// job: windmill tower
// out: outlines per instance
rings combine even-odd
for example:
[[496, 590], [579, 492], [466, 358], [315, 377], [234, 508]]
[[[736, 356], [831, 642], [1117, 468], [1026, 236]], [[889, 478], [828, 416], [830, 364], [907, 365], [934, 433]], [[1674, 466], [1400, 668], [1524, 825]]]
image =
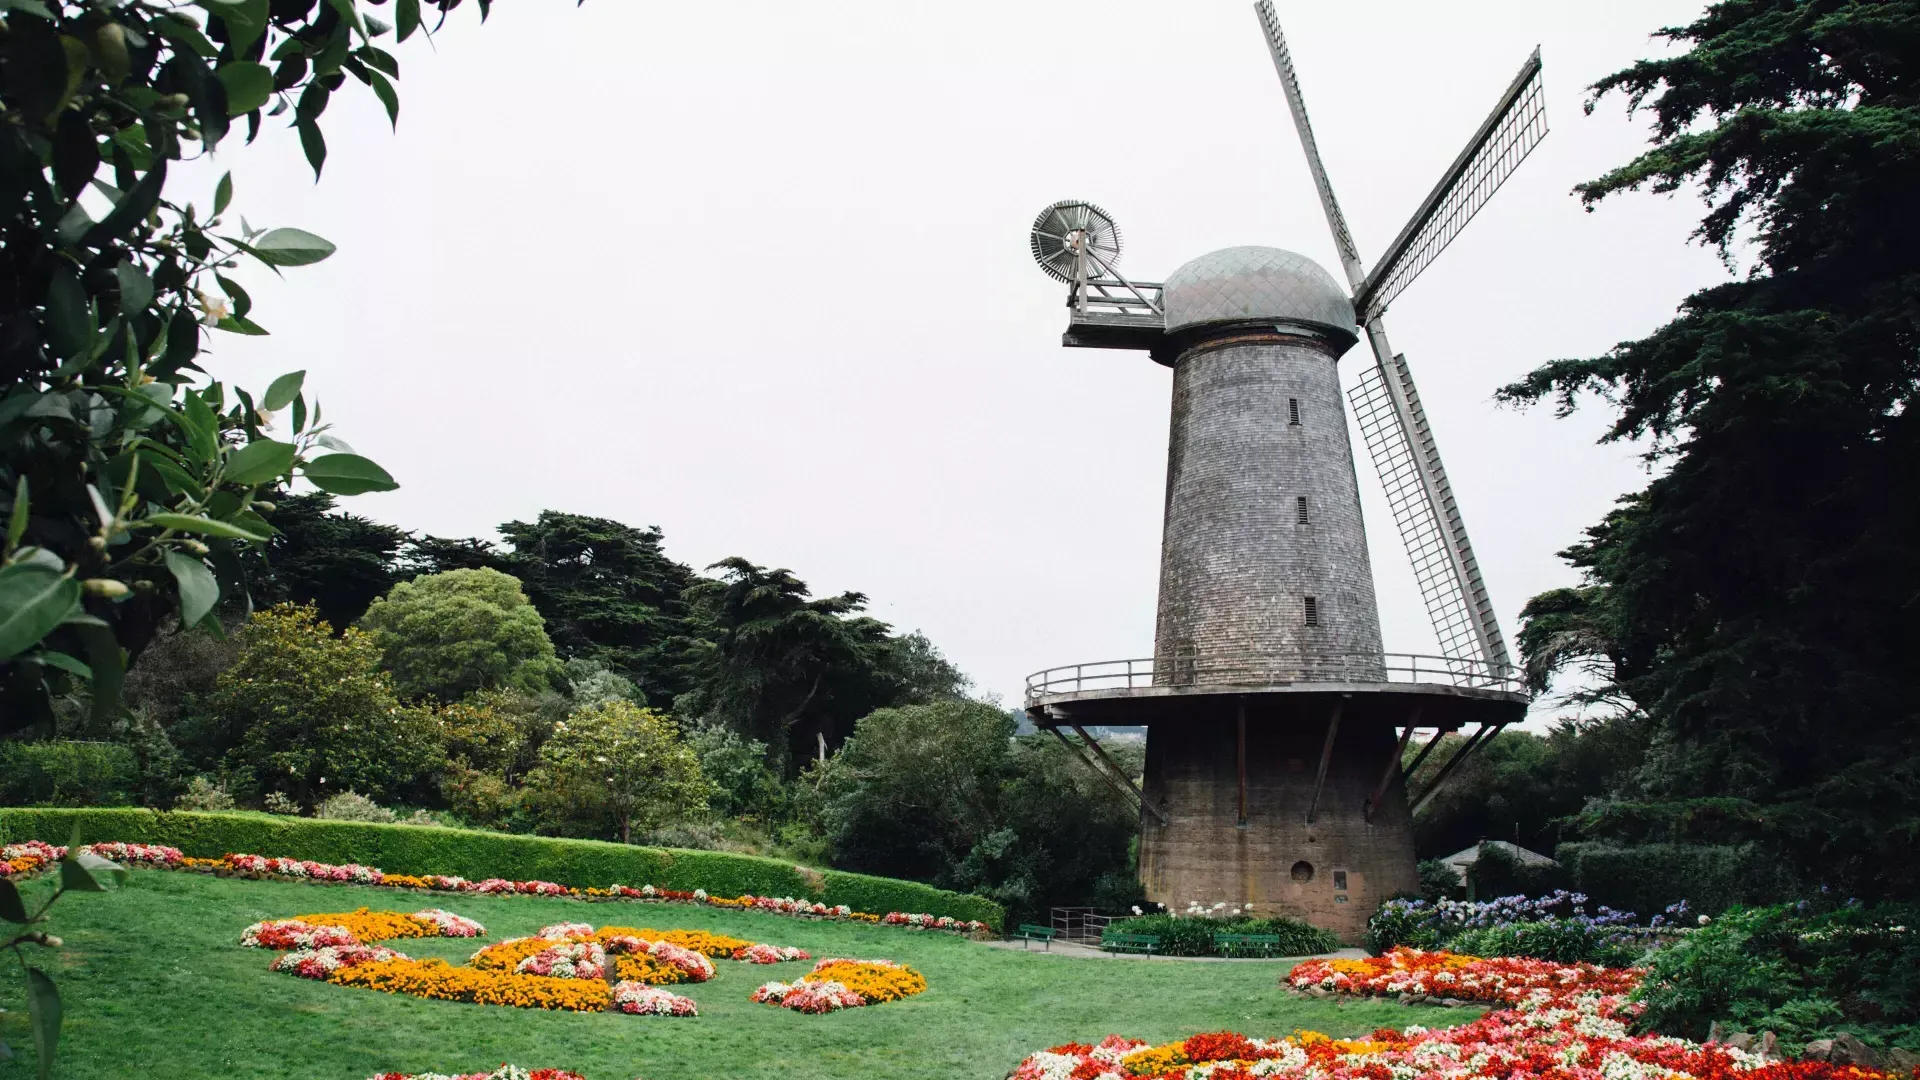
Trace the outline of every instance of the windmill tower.
[[[1038, 215], [1030, 237], [1035, 260], [1069, 289], [1066, 346], [1141, 350], [1174, 371], [1167, 490], [1154, 656], [1049, 669], [1028, 678], [1026, 711], [1141, 810], [1140, 875], [1150, 898], [1173, 907], [1218, 903], [1304, 918], [1357, 941], [1379, 901], [1417, 886], [1411, 816], [1480, 744], [1525, 714], [1528, 698], [1515, 671], [1405, 358], [1390, 351], [1384, 309], [1445, 247], [1546, 133], [1538, 50], [1372, 271], [1365, 269], [1319, 157], [1290, 55], [1270, 0], [1255, 5], [1348, 280], [1345, 287], [1307, 257], [1273, 247], [1235, 247], [1199, 256], [1158, 283], [1129, 281], [1117, 268], [1122, 242], [1113, 218], [1089, 202], [1058, 202]], [[1443, 655], [1385, 653], [1337, 364], [1364, 335], [1371, 354], [1346, 396], [1383, 485]], [[1138, 788], [1087, 733], [1087, 725], [1148, 727], [1144, 782]], [[1465, 734], [1423, 792], [1409, 794], [1407, 781], [1448, 732]], [[1417, 731], [1428, 737], [1412, 763], [1402, 764]]]

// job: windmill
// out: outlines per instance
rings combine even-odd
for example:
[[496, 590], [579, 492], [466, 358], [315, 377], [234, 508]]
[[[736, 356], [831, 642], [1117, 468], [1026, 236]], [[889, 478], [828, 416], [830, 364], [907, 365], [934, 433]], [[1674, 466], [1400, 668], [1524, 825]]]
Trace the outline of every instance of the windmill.
[[[1411, 816], [1479, 745], [1526, 713], [1528, 697], [1514, 670], [1404, 357], [1390, 352], [1383, 310], [1437, 256], [1546, 132], [1537, 51], [1371, 274], [1360, 259], [1320, 162], [1291, 59], [1270, 2], [1255, 4], [1349, 280], [1344, 287], [1308, 257], [1274, 247], [1231, 247], [1188, 261], [1161, 282], [1134, 282], [1120, 272], [1121, 234], [1112, 216], [1089, 202], [1063, 201], [1044, 208], [1029, 230], [1031, 252], [1045, 273], [1068, 286], [1066, 346], [1140, 350], [1174, 371], [1155, 655], [1050, 669], [1028, 677], [1027, 714], [1141, 810], [1140, 873], [1150, 898], [1174, 905], [1198, 901], [1300, 916], [1357, 940], [1377, 902], [1415, 887]], [[1439, 657], [1384, 652], [1344, 408], [1349, 400], [1379, 474], [1442, 648]], [[1147, 727], [1146, 767], [1139, 784], [1106, 755], [1088, 725]], [[1417, 796], [1407, 783], [1448, 732], [1462, 732], [1474, 726]], [[1365, 335], [1374, 360], [1344, 396], [1336, 363]], [[1433, 732], [1411, 764], [1402, 765], [1417, 730]]]

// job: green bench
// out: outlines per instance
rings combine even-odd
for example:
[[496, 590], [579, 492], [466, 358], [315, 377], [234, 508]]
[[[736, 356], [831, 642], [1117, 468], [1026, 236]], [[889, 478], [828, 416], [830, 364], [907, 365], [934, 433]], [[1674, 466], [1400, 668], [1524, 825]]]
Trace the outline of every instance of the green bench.
[[1102, 935], [1101, 948], [1107, 951], [1121, 953], [1135, 953], [1152, 956], [1160, 941], [1158, 935], [1107, 932]]
[[1021, 924], [1013, 936], [1023, 941], [1023, 948], [1030, 948], [1030, 943], [1035, 940], [1043, 941], [1043, 949], [1050, 951], [1050, 943], [1057, 935], [1058, 931], [1050, 928], [1031, 924]]
[[1227, 956], [1274, 956], [1279, 950], [1281, 938], [1277, 935], [1216, 933], [1213, 938], [1216, 951]]

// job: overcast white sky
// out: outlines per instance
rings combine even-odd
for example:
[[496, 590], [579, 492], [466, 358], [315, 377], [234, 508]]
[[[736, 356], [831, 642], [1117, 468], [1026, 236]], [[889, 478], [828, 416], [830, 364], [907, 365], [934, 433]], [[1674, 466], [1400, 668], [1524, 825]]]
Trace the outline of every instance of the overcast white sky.
[[[1029, 670], [1151, 653], [1170, 375], [1138, 353], [1061, 349], [1063, 290], [1031, 264], [1025, 231], [1040, 208], [1062, 197], [1097, 201], [1122, 223], [1129, 276], [1156, 281], [1184, 260], [1230, 244], [1280, 245], [1339, 268], [1250, 2], [1168, 0], [669, 4], [635, 0], [507, 0], [481, 28], [469, 3], [434, 42], [400, 46], [402, 113], [397, 136], [363, 86], [336, 96], [326, 121], [332, 157], [316, 188], [287, 129], [221, 155], [237, 177], [236, 207], [255, 225], [300, 225], [339, 244], [335, 258], [285, 280], [247, 274], [268, 339], [223, 338], [212, 372], [253, 389], [300, 367], [342, 435], [401, 479], [401, 491], [344, 500], [355, 513], [444, 536], [469, 536], [550, 508], [663, 527], [670, 555], [699, 567], [730, 554], [792, 569], [821, 593], [860, 589], [883, 620], [925, 632], [984, 688], [1014, 702]], [[1279, 1], [1328, 169], [1366, 258], [1376, 258], [1536, 44], [1543, 45], [1552, 134], [1458, 241], [1394, 304], [1387, 325], [1410, 359], [1508, 636], [1528, 595], [1574, 581], [1554, 555], [1644, 477], [1631, 449], [1595, 446], [1602, 410], [1566, 419], [1495, 408], [1493, 389], [1550, 358], [1593, 354], [1659, 325], [1684, 295], [1726, 273], [1686, 237], [1700, 211], [1691, 197], [1628, 196], [1587, 215], [1568, 189], [1635, 154], [1645, 135], [1616, 100], [1583, 117], [1584, 84], [1661, 47], [1647, 36], [1702, 7], [1677, 0]], [[1360, 467], [1388, 650], [1433, 651], [1434, 641], [1369, 464]], [[1367, 354], [1357, 347], [1341, 363], [1349, 385]]]

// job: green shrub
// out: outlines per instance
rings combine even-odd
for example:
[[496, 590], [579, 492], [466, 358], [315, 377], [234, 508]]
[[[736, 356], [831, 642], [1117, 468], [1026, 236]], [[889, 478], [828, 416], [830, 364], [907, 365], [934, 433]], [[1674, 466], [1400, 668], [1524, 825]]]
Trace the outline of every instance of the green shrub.
[[234, 809], [234, 800], [224, 787], [207, 776], [197, 776], [190, 780], [185, 791], [173, 802], [174, 809], [182, 811], [226, 811]]
[[1469, 955], [1488, 957], [1529, 957], [1566, 963], [1584, 962], [1616, 967], [1632, 966], [1642, 960], [1647, 950], [1644, 940], [1617, 927], [1597, 926], [1586, 920], [1571, 918], [1554, 918], [1464, 930], [1444, 943], [1448, 950]]
[[745, 894], [800, 897], [871, 913], [922, 912], [1002, 926], [1003, 910], [990, 900], [911, 882], [836, 871], [805, 871], [777, 860], [727, 853], [660, 849], [601, 842], [404, 825], [315, 820], [258, 813], [157, 813], [146, 810], [0, 809], [0, 843], [33, 839], [65, 844], [78, 826], [85, 841], [109, 840], [174, 845], [190, 856], [209, 858], [239, 852], [338, 863], [356, 862], [399, 873], [548, 880], [575, 887], [643, 884], [729, 896]]
[[139, 773], [134, 751], [117, 743], [60, 740], [34, 743], [0, 742], [0, 804], [62, 806], [128, 806]]
[[1573, 888], [1590, 896], [1595, 902], [1638, 913], [1658, 912], [1684, 899], [1692, 911], [1713, 915], [1733, 906], [1778, 903], [1805, 893], [1778, 861], [1752, 845], [1654, 844], [1627, 846], [1586, 842], [1562, 844], [1555, 853], [1571, 878]]
[[1791, 1053], [1812, 1039], [1850, 1031], [1871, 1045], [1920, 1048], [1920, 904], [1854, 905], [1822, 911], [1805, 904], [1733, 909], [1652, 956], [1649, 974], [1634, 997], [1646, 1006], [1639, 1023], [1644, 1029], [1696, 1039], [1704, 1038], [1715, 1021], [1737, 1030], [1776, 1032]]
[[1464, 890], [1458, 873], [1452, 865], [1437, 859], [1421, 860], [1417, 865], [1418, 882], [1418, 896], [1433, 903], [1440, 900], [1461, 898]]
[[1219, 954], [1214, 942], [1214, 934], [1250, 934], [1279, 936], [1278, 955], [1299, 956], [1329, 952], [1339, 948], [1338, 937], [1333, 933], [1293, 919], [1245, 916], [1217, 918], [1156, 913], [1113, 922], [1107, 927], [1110, 932], [1153, 935], [1160, 939], [1155, 953], [1173, 956], [1210, 956]]

